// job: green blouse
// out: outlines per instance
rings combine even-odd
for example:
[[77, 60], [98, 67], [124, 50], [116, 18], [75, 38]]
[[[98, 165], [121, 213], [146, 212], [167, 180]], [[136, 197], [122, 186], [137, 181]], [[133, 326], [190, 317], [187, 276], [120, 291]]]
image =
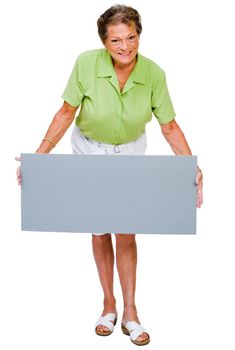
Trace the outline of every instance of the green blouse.
[[110, 53], [104, 48], [82, 52], [77, 58], [62, 97], [66, 102], [75, 107], [81, 105], [78, 116], [76, 116], [75, 123], [84, 135], [98, 141], [111, 144], [126, 143], [136, 140], [145, 130], [145, 124], [151, 121], [153, 113], [161, 125], [167, 123], [175, 118], [175, 113], [168, 90], [166, 80], [166, 76], [164, 70], [151, 60], [138, 53], [137, 56], [137, 61], [122, 91], [120, 91], [117, 75], [115, 71]]

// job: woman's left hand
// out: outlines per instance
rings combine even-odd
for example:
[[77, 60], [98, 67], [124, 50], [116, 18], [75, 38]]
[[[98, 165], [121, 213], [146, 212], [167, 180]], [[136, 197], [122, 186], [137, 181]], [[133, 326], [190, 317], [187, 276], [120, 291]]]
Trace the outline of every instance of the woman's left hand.
[[197, 185], [197, 207], [200, 208], [203, 203], [203, 190], [202, 192], [203, 184], [203, 175], [201, 170], [197, 165], [197, 172], [196, 176], [195, 181]]

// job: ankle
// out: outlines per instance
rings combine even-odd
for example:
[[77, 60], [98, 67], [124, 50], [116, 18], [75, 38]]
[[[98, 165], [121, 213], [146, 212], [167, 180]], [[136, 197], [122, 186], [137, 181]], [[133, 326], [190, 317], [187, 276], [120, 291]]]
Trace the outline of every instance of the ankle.
[[114, 296], [110, 296], [112, 297], [106, 297], [104, 298], [103, 303], [104, 307], [111, 306], [116, 306], [116, 300]]
[[132, 304], [124, 304], [124, 310], [127, 310], [132, 309], [136, 310], [136, 306], [135, 303], [130, 303]]
[[123, 321], [124, 323], [128, 321], [134, 321], [138, 323], [139, 323], [138, 315], [137, 314], [137, 310], [135, 304], [125, 304], [124, 307], [122, 319], [122, 323]]

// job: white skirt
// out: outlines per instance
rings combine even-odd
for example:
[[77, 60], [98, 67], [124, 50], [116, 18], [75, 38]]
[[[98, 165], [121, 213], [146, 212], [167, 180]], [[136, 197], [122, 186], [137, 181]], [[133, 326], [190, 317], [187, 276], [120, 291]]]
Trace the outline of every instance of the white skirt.
[[[131, 142], [123, 144], [118, 145], [114, 145], [100, 142], [86, 137], [82, 134], [79, 128], [75, 125], [72, 132], [71, 138], [71, 142], [72, 150], [73, 154], [90, 154], [123, 155], [144, 155], [146, 151], [147, 147], [147, 142], [146, 131], [137, 139]], [[92, 233], [95, 235], [103, 235], [106, 233]]]

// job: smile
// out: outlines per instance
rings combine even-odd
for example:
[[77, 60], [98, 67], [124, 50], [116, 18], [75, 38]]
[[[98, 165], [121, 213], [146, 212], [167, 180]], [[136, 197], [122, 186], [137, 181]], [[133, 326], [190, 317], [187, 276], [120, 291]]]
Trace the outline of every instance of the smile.
[[131, 54], [131, 50], [129, 53], [119, 53], [119, 55], [124, 56], [129, 56]]

